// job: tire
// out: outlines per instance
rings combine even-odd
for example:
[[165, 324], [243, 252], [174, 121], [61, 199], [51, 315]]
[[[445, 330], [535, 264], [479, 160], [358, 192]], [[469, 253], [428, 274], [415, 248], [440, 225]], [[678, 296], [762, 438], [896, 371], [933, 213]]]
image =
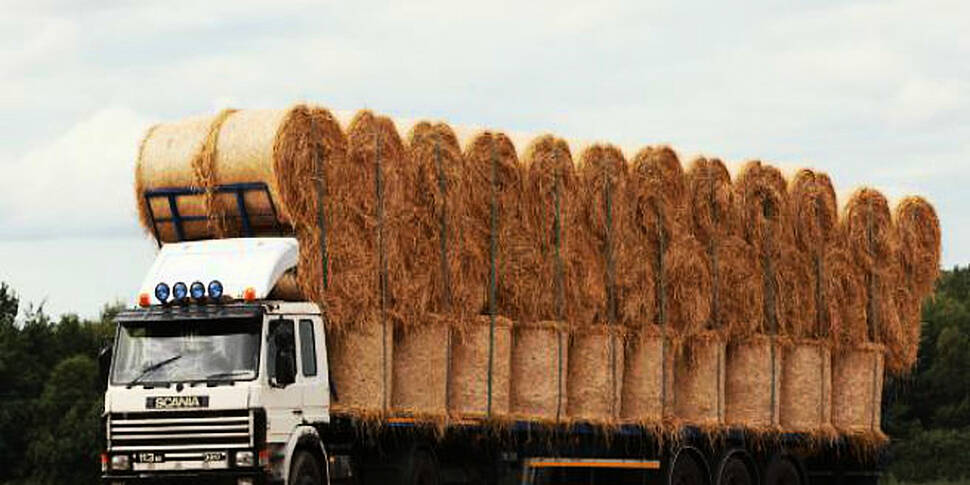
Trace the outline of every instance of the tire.
[[402, 485], [440, 485], [440, 480], [438, 466], [437, 462], [431, 454], [425, 451], [414, 451], [410, 457]]
[[737, 456], [732, 456], [723, 461], [716, 483], [719, 485], [755, 485], [754, 479], [751, 475], [751, 472], [745, 462]]
[[323, 485], [322, 475], [320, 466], [316, 459], [312, 454], [305, 451], [297, 451], [292, 460], [289, 477], [288, 484], [297, 485]]
[[704, 485], [708, 484], [703, 467], [691, 453], [683, 451], [677, 454], [675, 461], [672, 466], [668, 479], [668, 485]]
[[791, 460], [783, 458], [775, 458], [767, 467], [765, 471], [765, 485], [801, 485], [802, 483], [800, 472], [796, 466]]

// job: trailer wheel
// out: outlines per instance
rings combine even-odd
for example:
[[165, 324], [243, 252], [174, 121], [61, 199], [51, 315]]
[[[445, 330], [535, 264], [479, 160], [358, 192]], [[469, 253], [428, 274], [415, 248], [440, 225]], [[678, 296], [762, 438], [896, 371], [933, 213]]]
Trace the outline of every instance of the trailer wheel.
[[792, 461], [786, 458], [776, 457], [768, 466], [765, 472], [765, 485], [802, 485], [801, 476], [797, 467]]
[[703, 466], [693, 454], [682, 450], [677, 454], [672, 466], [668, 479], [669, 485], [706, 485], [708, 482], [706, 478]]
[[439, 485], [438, 465], [435, 459], [429, 452], [423, 451], [415, 451], [411, 454], [405, 477], [404, 485]]
[[322, 485], [322, 481], [320, 465], [318, 464], [316, 459], [312, 454], [305, 451], [297, 451], [293, 458], [289, 476], [290, 478], [289, 483], [296, 485]]
[[736, 456], [731, 456], [722, 463], [717, 481], [717, 485], [753, 485], [754, 481], [751, 475], [749, 468], [743, 460]]

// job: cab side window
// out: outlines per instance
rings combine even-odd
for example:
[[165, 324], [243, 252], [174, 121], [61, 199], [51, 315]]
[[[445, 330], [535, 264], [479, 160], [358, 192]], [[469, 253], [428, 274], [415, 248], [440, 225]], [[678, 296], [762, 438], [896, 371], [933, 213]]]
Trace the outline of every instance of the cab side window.
[[296, 373], [296, 354], [294, 332], [294, 322], [290, 320], [279, 319], [271, 322], [268, 337], [268, 356], [267, 369], [271, 384], [277, 387], [284, 387], [293, 383]]
[[303, 376], [311, 377], [317, 375], [317, 368], [315, 342], [313, 324], [311, 320], [303, 320], [299, 321], [300, 342], [300, 346]]

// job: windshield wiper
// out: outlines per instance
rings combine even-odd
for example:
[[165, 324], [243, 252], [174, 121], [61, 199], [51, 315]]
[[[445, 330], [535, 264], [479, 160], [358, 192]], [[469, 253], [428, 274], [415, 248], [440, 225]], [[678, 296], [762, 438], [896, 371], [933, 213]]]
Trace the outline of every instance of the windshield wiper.
[[183, 354], [178, 354], [171, 357], [148, 366], [142, 369], [141, 373], [126, 385], [130, 388], [141, 381], [140, 380], [156, 370], [177, 360], [181, 358]]
[[254, 370], [250, 370], [237, 370], [233, 371], [216, 373], [205, 376], [207, 380], [225, 378], [229, 378], [238, 376], [254, 374]]

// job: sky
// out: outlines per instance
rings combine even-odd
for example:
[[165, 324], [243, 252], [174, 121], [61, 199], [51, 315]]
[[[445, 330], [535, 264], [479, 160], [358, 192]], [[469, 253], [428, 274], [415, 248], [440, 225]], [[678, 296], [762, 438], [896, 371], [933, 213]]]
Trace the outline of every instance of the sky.
[[841, 196], [861, 185], [877, 186], [893, 200], [907, 194], [922, 194], [935, 204], [943, 227], [943, 265], [970, 264], [970, 103], [970, 1], [611, 1], [458, 2], [182, 1], [0, 0], [0, 276], [27, 302], [57, 316], [68, 311], [94, 317], [106, 302], [132, 302], [156, 249], [137, 224], [133, 191], [133, 166], [138, 142], [149, 125], [225, 108], [284, 107], [302, 100], [345, 111], [367, 108], [396, 117], [444, 119], [454, 123], [616, 142], [625, 145], [669, 144], [683, 153], [711, 155], [733, 163], [754, 159], [790, 166], [808, 166], [830, 173]]

